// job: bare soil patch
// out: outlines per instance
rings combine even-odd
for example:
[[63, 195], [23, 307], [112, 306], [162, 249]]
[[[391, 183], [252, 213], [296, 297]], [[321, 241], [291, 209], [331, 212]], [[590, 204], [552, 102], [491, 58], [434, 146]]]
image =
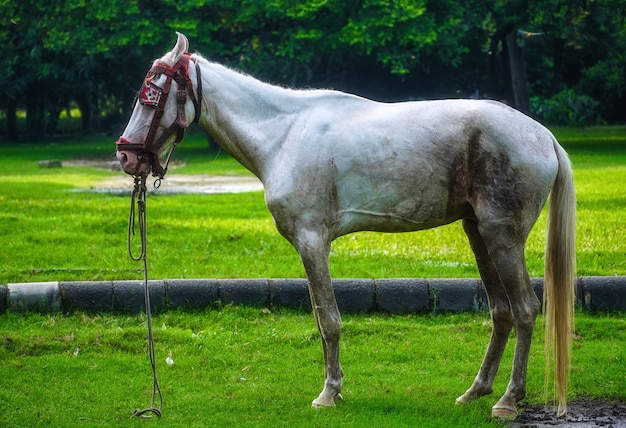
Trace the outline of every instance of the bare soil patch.
[[568, 403], [568, 412], [566, 416], [562, 418], [557, 418], [553, 407], [542, 405], [527, 406], [523, 407], [519, 417], [508, 425], [509, 428], [541, 428], [550, 427], [571, 428], [594, 427], [621, 428], [626, 428], [626, 402], [614, 401], [586, 400], [581, 400]]
[[[175, 194], [202, 194], [225, 193], [236, 193], [262, 190], [263, 186], [257, 178], [252, 176], [217, 176], [204, 174], [198, 175], [182, 175], [168, 172], [158, 188], [154, 188], [153, 183], [155, 179], [151, 176], [148, 180], [148, 192]], [[112, 178], [98, 183], [94, 186], [93, 191], [112, 193], [129, 192], [132, 188], [133, 184], [133, 180], [130, 176], [121, 173], [119, 177]]]
[[[176, 174], [173, 170], [180, 165], [173, 161], [170, 169], [157, 190], [154, 186], [155, 177], [148, 177], [148, 192], [180, 194], [238, 193], [243, 192], [258, 191], [263, 189], [261, 182], [254, 176], [235, 175], [231, 176], [218, 176], [205, 174], [189, 175]], [[88, 190], [96, 192], [120, 194], [130, 193], [133, 186], [133, 179], [119, 170], [119, 163], [113, 158], [105, 159], [76, 159], [69, 161], [63, 161], [63, 167], [77, 166], [120, 171], [119, 175], [99, 182]]]

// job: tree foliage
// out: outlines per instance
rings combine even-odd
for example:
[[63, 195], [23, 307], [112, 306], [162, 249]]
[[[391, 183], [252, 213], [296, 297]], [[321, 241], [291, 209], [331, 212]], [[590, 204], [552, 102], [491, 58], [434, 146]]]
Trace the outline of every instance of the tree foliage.
[[[530, 106], [549, 106], [554, 111], [564, 99], [586, 100], [584, 106], [595, 106], [594, 120], [626, 122], [625, 28], [626, 0], [495, 0], [489, 3], [476, 0], [215, 0], [52, 0], [45, 2], [30, 0], [0, 0], [0, 39], [3, 45], [0, 107], [5, 111], [7, 136], [16, 139], [15, 111], [26, 109], [29, 139], [42, 138], [46, 132], [53, 132], [60, 111], [74, 105], [80, 109], [83, 131], [108, 130], [119, 132], [136, 89], [150, 62], [172, 46], [175, 29], [188, 35], [193, 51], [278, 84], [309, 87], [334, 87], [382, 100], [486, 96], [514, 104], [520, 93], [514, 93], [510, 76], [527, 75], [526, 98], [534, 100]], [[518, 45], [523, 56], [516, 62], [513, 50]]]

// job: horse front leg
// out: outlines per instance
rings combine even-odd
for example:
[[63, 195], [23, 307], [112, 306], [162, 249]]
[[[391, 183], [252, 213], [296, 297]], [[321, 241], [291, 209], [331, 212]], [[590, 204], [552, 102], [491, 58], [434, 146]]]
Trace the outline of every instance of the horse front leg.
[[319, 234], [312, 232], [301, 233], [294, 244], [299, 253], [307, 275], [312, 306], [316, 322], [321, 336], [324, 358], [325, 377], [324, 388], [320, 394], [312, 403], [313, 407], [335, 406], [335, 398], [341, 399], [342, 378], [343, 374], [339, 359], [339, 343], [342, 323], [332, 286], [328, 261], [330, 249], [330, 243]]

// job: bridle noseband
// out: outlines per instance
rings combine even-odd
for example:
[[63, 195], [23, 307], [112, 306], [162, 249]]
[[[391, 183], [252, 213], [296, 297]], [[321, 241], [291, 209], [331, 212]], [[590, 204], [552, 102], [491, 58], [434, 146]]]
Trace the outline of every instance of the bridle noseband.
[[[202, 95], [202, 83], [199, 66], [196, 60], [192, 60], [196, 66], [197, 88], [197, 98], [194, 93], [189, 74], [189, 63], [192, 55], [186, 51], [181, 57], [178, 62], [171, 67], [162, 63], [156, 63], [147, 74], [142, 87], [135, 98], [133, 109], [137, 102], [145, 106], [155, 107], [155, 112], [146, 139], [142, 144], [132, 143], [125, 137], [120, 137], [116, 143], [117, 151], [132, 151], [136, 152], [141, 162], [148, 162], [152, 168], [152, 175], [161, 178], [165, 175], [171, 157], [175, 147], [184, 137], [184, 133], [189, 124], [186, 117], [185, 108], [188, 96], [191, 100], [195, 109], [195, 116], [192, 123], [198, 123], [201, 115]], [[162, 117], [169, 94], [172, 80], [176, 81], [178, 88], [176, 95], [177, 111], [177, 117], [173, 123], [163, 131], [159, 138], [155, 141], [156, 134]], [[158, 150], [173, 133], [177, 133], [174, 142], [167, 156], [164, 166], [160, 164]], [[162, 88], [153, 83], [154, 77], [163, 74], [168, 78]]]

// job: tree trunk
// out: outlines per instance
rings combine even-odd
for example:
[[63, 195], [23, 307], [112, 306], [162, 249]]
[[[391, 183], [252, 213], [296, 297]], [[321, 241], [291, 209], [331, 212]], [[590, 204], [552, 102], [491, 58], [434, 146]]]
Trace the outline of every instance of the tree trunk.
[[93, 131], [93, 105], [91, 101], [91, 97], [89, 93], [84, 92], [76, 99], [81, 115], [81, 127], [83, 132], [88, 134]]
[[551, 93], [550, 95], [554, 95], [558, 93], [562, 88], [562, 78], [563, 74], [562, 69], [562, 60], [561, 53], [564, 48], [564, 44], [559, 38], [555, 37], [553, 39], [553, 50], [552, 54], [553, 62], [553, 71]]
[[18, 137], [17, 128], [17, 104], [15, 100], [9, 99], [6, 110], [7, 141], [16, 141]]
[[26, 93], [26, 139], [29, 141], [40, 141], [45, 138], [46, 122], [46, 115], [45, 100], [42, 94], [45, 92], [39, 89], [37, 84], [31, 84]]
[[513, 95], [514, 107], [524, 113], [529, 114], [530, 110], [526, 71], [525, 69], [523, 48], [517, 43], [517, 31], [511, 31], [506, 36], [509, 58], [511, 81]]
[[[507, 35], [515, 30], [513, 24], [509, 23], [498, 29], [491, 37], [490, 42], [490, 49], [488, 57], [488, 98], [499, 100], [511, 104], [514, 102], [511, 80], [511, 66], [509, 58], [509, 48], [507, 42]], [[501, 49], [499, 53], [498, 50], [499, 45]]]
[[490, 49], [488, 53], [488, 90], [487, 97], [494, 99], [499, 99], [499, 92], [497, 82], [497, 49], [500, 39], [497, 33], [491, 37]]

